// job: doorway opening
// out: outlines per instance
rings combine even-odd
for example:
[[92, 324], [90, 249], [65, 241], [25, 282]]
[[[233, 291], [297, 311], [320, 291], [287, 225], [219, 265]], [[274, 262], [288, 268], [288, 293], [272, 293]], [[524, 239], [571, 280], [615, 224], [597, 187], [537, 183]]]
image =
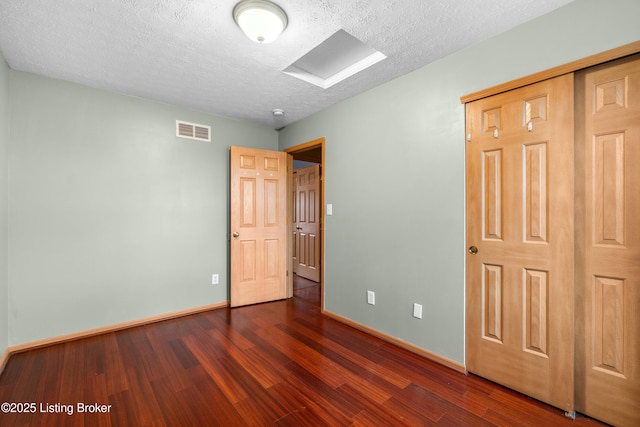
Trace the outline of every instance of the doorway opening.
[[[295, 170], [302, 170], [311, 166], [319, 165], [317, 202], [307, 206], [315, 205], [315, 216], [317, 220], [317, 242], [316, 249], [310, 252], [317, 252], [317, 274], [314, 278], [304, 274], [296, 275], [296, 268], [290, 269], [293, 279], [293, 296], [320, 307], [324, 311], [324, 214], [325, 150], [325, 138], [320, 138], [283, 150], [293, 158], [293, 173], [295, 177]], [[300, 241], [297, 231], [303, 231], [304, 224], [295, 224], [298, 212], [296, 208], [296, 188], [295, 179], [289, 179], [289, 194], [293, 196], [292, 208], [296, 212], [292, 212], [292, 222], [294, 222], [292, 233], [292, 241], [294, 248], [292, 255], [294, 259], [288, 265], [294, 265], [297, 250], [296, 243]], [[310, 240], [307, 245], [313, 245]]]

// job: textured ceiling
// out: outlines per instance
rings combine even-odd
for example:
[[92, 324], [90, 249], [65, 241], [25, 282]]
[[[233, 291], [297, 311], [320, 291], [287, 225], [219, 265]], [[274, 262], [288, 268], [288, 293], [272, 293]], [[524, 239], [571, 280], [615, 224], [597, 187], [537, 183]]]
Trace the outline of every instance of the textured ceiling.
[[[259, 45], [249, 40], [232, 20], [232, 9], [239, 0], [0, 0], [0, 48], [11, 68], [203, 111], [222, 116], [246, 120], [279, 128], [362, 92], [571, 2], [565, 0], [275, 0], [289, 16], [289, 25], [280, 38], [271, 44]], [[339, 29], [343, 29], [387, 56], [386, 60], [326, 90], [282, 73], [284, 69]], [[274, 118], [271, 111], [277, 108], [285, 110], [285, 117]]]

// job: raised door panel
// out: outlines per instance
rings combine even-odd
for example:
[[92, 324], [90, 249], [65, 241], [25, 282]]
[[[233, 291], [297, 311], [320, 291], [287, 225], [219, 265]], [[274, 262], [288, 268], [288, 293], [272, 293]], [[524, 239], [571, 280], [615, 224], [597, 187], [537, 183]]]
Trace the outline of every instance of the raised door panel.
[[531, 270], [525, 269], [524, 273], [523, 306], [524, 310], [523, 321], [523, 348], [529, 352], [544, 357], [548, 357], [548, 336], [549, 318], [548, 307], [549, 303], [548, 298], [549, 294], [548, 289], [548, 272], [544, 271]]
[[502, 266], [490, 265], [484, 265], [484, 271], [482, 287], [483, 301], [484, 301], [482, 315], [483, 332], [482, 333], [484, 338], [501, 343], [503, 334], [502, 327], [502, 310], [503, 306], [502, 295], [503, 291]]
[[482, 199], [483, 209], [483, 235], [485, 240], [489, 239], [500, 240], [502, 235], [502, 156], [502, 150], [483, 151], [482, 155], [484, 160], [483, 163], [484, 168], [482, 173], [483, 177]]
[[524, 157], [525, 161], [524, 168], [524, 187], [525, 185], [523, 208], [526, 213], [524, 227], [524, 240], [527, 242], [547, 242], [548, 216], [548, 178], [547, 167], [548, 163], [547, 152], [548, 147], [546, 143], [537, 143], [524, 146]]

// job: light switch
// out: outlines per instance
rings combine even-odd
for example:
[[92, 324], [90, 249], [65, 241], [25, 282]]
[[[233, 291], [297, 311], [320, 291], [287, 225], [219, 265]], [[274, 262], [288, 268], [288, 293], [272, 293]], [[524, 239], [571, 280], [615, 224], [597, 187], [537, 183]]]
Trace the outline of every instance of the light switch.
[[375, 305], [375, 292], [373, 291], [367, 291], [367, 303], [371, 305]]
[[414, 303], [413, 306], [413, 317], [420, 319], [422, 319], [422, 305], [420, 304]]
[[332, 204], [327, 204], [326, 207], [326, 215], [328, 216], [332, 215]]

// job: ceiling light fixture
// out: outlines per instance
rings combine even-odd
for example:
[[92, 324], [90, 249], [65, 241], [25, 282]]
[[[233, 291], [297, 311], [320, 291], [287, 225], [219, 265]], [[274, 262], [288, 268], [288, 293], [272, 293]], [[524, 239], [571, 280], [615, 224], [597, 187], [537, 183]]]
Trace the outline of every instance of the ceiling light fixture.
[[233, 14], [234, 19], [237, 24], [250, 39], [258, 43], [269, 43], [275, 40], [284, 30], [287, 27], [288, 21], [286, 13], [277, 5], [267, 0], [243, 0], [234, 7]]

